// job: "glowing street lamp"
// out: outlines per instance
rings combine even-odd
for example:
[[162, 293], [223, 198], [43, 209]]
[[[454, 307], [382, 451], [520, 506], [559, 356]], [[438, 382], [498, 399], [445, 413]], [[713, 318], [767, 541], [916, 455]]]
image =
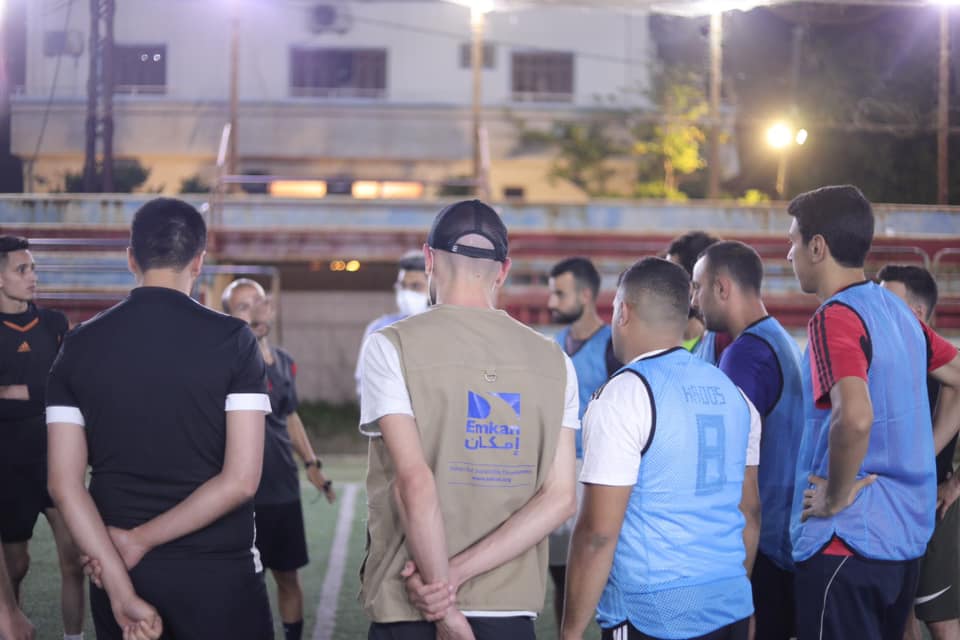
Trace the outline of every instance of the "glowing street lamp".
[[781, 199], [785, 197], [786, 188], [789, 148], [793, 145], [803, 145], [807, 140], [809, 135], [806, 129], [795, 129], [785, 122], [780, 121], [773, 124], [766, 130], [766, 139], [768, 144], [779, 153], [776, 183], [776, 192]]
[[793, 131], [788, 125], [782, 122], [778, 122], [770, 126], [766, 133], [766, 139], [769, 145], [775, 149], [782, 149], [790, 145], [793, 140]]

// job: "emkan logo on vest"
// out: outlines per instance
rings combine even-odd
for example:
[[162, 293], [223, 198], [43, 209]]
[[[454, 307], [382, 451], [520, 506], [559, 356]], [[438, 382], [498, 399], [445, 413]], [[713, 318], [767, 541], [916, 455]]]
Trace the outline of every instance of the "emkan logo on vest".
[[521, 436], [520, 422], [521, 410], [521, 393], [491, 392], [479, 393], [468, 390], [464, 448], [471, 451], [488, 449], [499, 450], [511, 450], [514, 455], [519, 455]]

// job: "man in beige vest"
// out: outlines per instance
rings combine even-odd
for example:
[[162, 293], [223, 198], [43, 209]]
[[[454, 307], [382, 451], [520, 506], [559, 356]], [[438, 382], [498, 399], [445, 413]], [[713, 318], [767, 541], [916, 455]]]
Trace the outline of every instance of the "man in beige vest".
[[433, 308], [373, 333], [363, 349], [361, 431], [369, 436], [368, 503], [368, 547], [361, 573], [361, 602], [371, 621], [369, 639], [469, 638], [507, 640], [534, 638], [533, 619], [545, 604], [548, 534], [575, 511], [575, 431], [579, 428], [577, 382], [572, 363], [558, 346], [493, 307], [509, 271], [507, 231], [496, 211], [475, 199], [450, 205], [437, 215], [424, 250]]

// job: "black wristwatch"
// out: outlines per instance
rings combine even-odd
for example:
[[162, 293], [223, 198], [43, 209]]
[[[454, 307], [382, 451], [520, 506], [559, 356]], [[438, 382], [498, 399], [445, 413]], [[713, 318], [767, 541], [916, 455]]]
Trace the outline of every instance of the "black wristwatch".
[[323, 468], [322, 461], [318, 458], [314, 458], [313, 460], [309, 460], [304, 462], [304, 469], [308, 469], [314, 465], [318, 470]]
[[328, 492], [332, 487], [333, 481], [328, 479], [324, 482], [322, 486], [324, 492]]

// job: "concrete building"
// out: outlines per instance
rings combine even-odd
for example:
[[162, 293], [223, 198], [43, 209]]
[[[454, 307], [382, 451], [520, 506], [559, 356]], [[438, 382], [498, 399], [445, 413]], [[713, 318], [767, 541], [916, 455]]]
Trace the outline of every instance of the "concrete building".
[[[231, 6], [238, 5], [240, 27], [238, 144], [241, 171], [316, 178], [343, 176], [359, 179], [411, 179], [437, 183], [471, 174], [471, 120], [470, 17], [468, 8], [440, 0], [412, 2], [400, 0], [125, 0], [116, 3], [114, 66], [115, 158], [135, 158], [151, 170], [145, 189], [176, 192], [182, 179], [196, 174], [211, 182], [220, 133], [228, 118]], [[490, 12], [486, 19], [482, 101], [490, 158], [490, 180], [494, 198], [512, 195], [531, 201], [582, 199], [575, 187], [548, 180], [551, 155], [521, 149], [518, 122], [534, 129], [608, 108], [645, 105], [654, 57], [646, 13], [615, 8], [542, 7]], [[13, 73], [12, 152], [25, 160], [26, 184], [38, 191], [62, 189], [64, 173], [82, 169], [90, 21], [87, 0], [7, 0], [9, 14], [23, 21], [25, 52]], [[40, 140], [36, 163], [29, 164]]]

